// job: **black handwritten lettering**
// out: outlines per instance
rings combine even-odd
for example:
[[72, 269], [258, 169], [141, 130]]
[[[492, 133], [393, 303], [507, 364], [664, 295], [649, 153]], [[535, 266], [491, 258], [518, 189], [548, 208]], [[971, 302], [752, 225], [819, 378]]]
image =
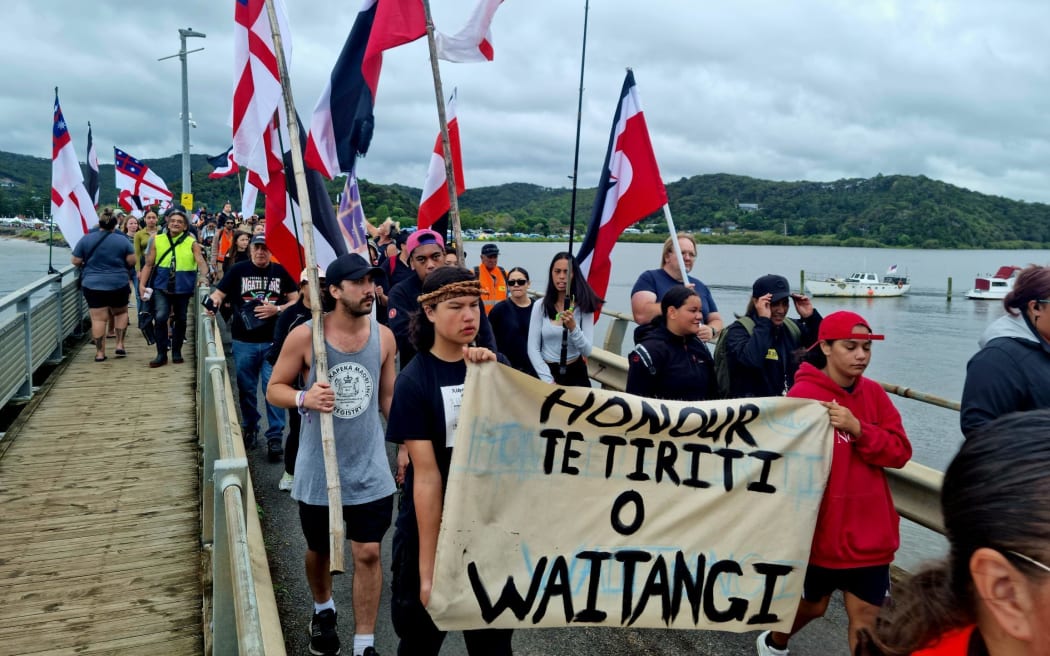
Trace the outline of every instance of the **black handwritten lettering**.
[[661, 433], [669, 427], [671, 422], [669, 408], [664, 404], [659, 404], [659, 417], [656, 410], [647, 400], [641, 400], [641, 416], [638, 422], [627, 429], [627, 432], [632, 433], [637, 431], [644, 425], [648, 423], [647, 433], [652, 434], [656, 434]]
[[633, 592], [633, 586], [637, 563], [646, 562], [652, 559], [652, 555], [646, 552], [638, 550], [622, 550], [615, 553], [615, 559], [623, 564], [623, 584], [621, 617], [620, 622], [625, 623], [631, 615]]
[[[630, 535], [636, 532], [641, 526], [644, 521], [645, 512], [643, 499], [637, 491], [633, 490], [627, 490], [619, 495], [614, 502], [611, 511], [611, 523], [614, 530], [623, 535]], [[627, 524], [622, 521], [621, 517], [624, 507], [629, 503], [635, 504], [635, 517], [631, 523]]]
[[[631, 407], [627, 400], [616, 396], [611, 396], [606, 401], [587, 416], [587, 420], [591, 425], [603, 428], [620, 426], [628, 422], [632, 417]], [[602, 418], [603, 414], [612, 409], [618, 410], [618, 418], [611, 417], [607, 419]]]
[[579, 405], [563, 400], [564, 395], [568, 390], [562, 388], [558, 388], [545, 398], [541, 407], [540, 416], [540, 423], [547, 424], [554, 407], [559, 406], [572, 409], [567, 419], [567, 424], [571, 425], [585, 412], [594, 404], [595, 396], [593, 392], [589, 392], [583, 403]]
[[602, 562], [608, 560], [613, 556], [610, 552], [590, 551], [585, 551], [577, 554], [575, 558], [590, 561], [587, 597], [585, 607], [575, 615], [573, 621], [579, 623], [601, 623], [607, 618], [607, 612], [597, 609], [596, 605], [599, 590]]
[[685, 486], [703, 489], [710, 487], [710, 483], [699, 478], [700, 455], [705, 453], [710, 454], [712, 449], [708, 446], [703, 444], [688, 443], [683, 446], [683, 450], [691, 454], [690, 469], [690, 476], [682, 482]]
[[772, 494], [776, 492], [777, 488], [769, 483], [769, 478], [772, 462], [781, 458], [781, 454], [769, 451], [758, 450], [747, 453], [748, 457], [754, 458], [762, 461], [762, 467], [759, 480], [748, 484], [747, 489], [750, 491]]
[[760, 413], [760, 409], [757, 405], [750, 403], [745, 403], [738, 406], [739, 414], [735, 423], [726, 430], [725, 439], [727, 445], [731, 445], [733, 433], [738, 435], [743, 442], [753, 447], [758, 446], [754, 437], [745, 426], [757, 419]]
[[654, 446], [654, 441], [648, 438], [635, 438], [630, 441], [631, 446], [635, 447], [636, 451], [636, 459], [635, 470], [627, 475], [628, 480], [642, 481], [650, 480], [650, 476], [644, 472], [645, 458], [645, 454], [646, 450]]
[[566, 437], [561, 430], [553, 428], [549, 428], [540, 431], [540, 437], [547, 440], [543, 464], [543, 469], [545, 474], [550, 475], [553, 470], [554, 460], [557, 447], [557, 440]]
[[483, 621], [487, 624], [491, 624], [504, 610], [509, 609], [519, 621], [524, 619], [534, 604], [545, 570], [548, 559], [543, 557], [537, 562], [527, 594], [523, 599], [516, 588], [513, 576], [508, 576], [499, 598], [496, 604], [492, 604], [484, 586], [481, 581], [475, 562], [468, 563], [467, 568], [468, 577], [475, 597], [478, 602]]
[[[703, 410], [693, 407], [685, 407], [680, 410], [677, 418], [673, 427], [668, 430], [667, 434], [672, 437], [684, 437], [696, 434], [699, 429], [706, 424], [707, 419], [707, 415]], [[687, 428], [687, 424], [691, 418], [698, 418], [699, 426], [694, 428]]]
[[721, 448], [713, 452], [723, 458], [723, 482], [725, 491], [730, 492], [733, 488], [733, 461], [743, 457], [743, 452], [735, 449]]
[[728, 609], [720, 610], [715, 606], [714, 593], [719, 576], [723, 574], [732, 574], [738, 576], [743, 574], [740, 564], [731, 560], [722, 560], [712, 564], [708, 572], [704, 592], [703, 606], [705, 616], [713, 623], [723, 623], [742, 620], [746, 612], [748, 604], [747, 600], [737, 597], [728, 597], [730, 603]]
[[611, 477], [615, 465], [614, 454], [617, 446], [623, 446], [627, 444], [627, 440], [625, 438], [613, 435], [604, 435], [599, 438], [599, 442], [607, 447], [605, 474], [606, 479]]
[[778, 577], [785, 576], [795, 569], [791, 566], [771, 563], [754, 563], [753, 568], [757, 573], [765, 575], [763, 595], [759, 612], [749, 618], [747, 622], [749, 625], [774, 623], [779, 621], [779, 616], [769, 611]]
[[678, 451], [675, 443], [666, 441], [660, 441], [656, 463], [655, 479], [657, 483], [662, 482], [665, 475], [677, 486], [680, 485], [680, 480], [678, 475], [674, 468], [677, 458]]
[[649, 573], [644, 586], [640, 592], [638, 600], [628, 625], [634, 624], [644, 611], [650, 597], [659, 595], [661, 602], [661, 618], [665, 624], [669, 624], [670, 616], [670, 592], [669, 577], [666, 562], [663, 555], [658, 555]]
[[671, 618], [676, 618], [680, 611], [683, 591], [687, 597], [690, 605], [692, 621], [694, 625], [699, 624], [700, 609], [702, 598], [702, 591], [706, 559], [704, 555], [697, 555], [696, 561], [695, 578], [691, 573], [683, 553], [678, 551], [675, 558], [673, 592], [671, 607]]
[[571, 460], [580, 456], [581, 452], [571, 448], [572, 442], [584, 442], [584, 437], [580, 432], [574, 431], [570, 431], [567, 435], [565, 446], [563, 453], [561, 473], [572, 475], [578, 475], [580, 470], [576, 467], [569, 464]]
[[558, 556], [553, 562], [541, 602], [532, 619], [533, 624], [539, 623], [546, 613], [548, 604], [552, 597], [559, 595], [562, 597], [565, 622], [568, 623], [573, 618], [573, 612], [570, 579], [565, 556]]

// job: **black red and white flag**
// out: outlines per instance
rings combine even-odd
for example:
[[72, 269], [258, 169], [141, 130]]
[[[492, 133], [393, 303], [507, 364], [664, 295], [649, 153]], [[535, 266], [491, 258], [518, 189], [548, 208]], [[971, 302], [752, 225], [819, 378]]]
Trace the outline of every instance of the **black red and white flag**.
[[629, 68], [622, 88], [595, 202], [587, 232], [577, 255], [580, 266], [589, 284], [599, 297], [603, 297], [608, 289], [611, 267], [611, 253], [619, 237], [628, 226], [651, 215], [667, 203], [666, 189], [662, 181], [637, 93], [633, 72]]
[[95, 208], [99, 206], [99, 162], [93, 139], [91, 126], [89, 121], [88, 126], [87, 153], [88, 175], [85, 182], [85, 186]]
[[331, 179], [338, 173], [351, 171], [357, 156], [367, 154], [374, 127], [374, 107], [381, 67], [383, 51], [418, 39], [427, 32], [423, 3], [418, 0], [366, 0], [358, 14], [325, 88], [313, 111], [305, 156], [306, 165]]
[[[292, 274], [305, 267], [305, 252], [303, 246], [303, 230], [300, 207], [302, 196], [295, 183], [290, 150], [281, 153], [280, 143], [286, 144], [290, 149], [290, 140], [282, 108], [272, 121], [263, 139], [268, 149], [269, 182], [264, 185], [255, 171], [250, 171], [248, 181], [265, 193], [265, 234], [268, 248], [277, 260]], [[347, 244], [344, 238], [323, 178], [319, 172], [307, 168], [307, 198], [310, 205], [317, 264], [324, 268], [337, 257], [348, 252]], [[301, 141], [305, 132], [300, 124]]]
[[208, 158], [208, 162], [215, 168], [209, 175], [209, 179], [217, 179], [238, 173], [239, 168], [233, 157], [233, 145], [229, 149], [220, 155]]
[[[417, 218], [418, 229], [430, 228], [439, 222], [450, 211], [450, 200], [447, 183], [446, 168], [440, 132], [436, 140], [424, 185]], [[456, 94], [455, 89], [446, 106], [446, 117], [457, 197], [464, 192], [465, 188], [458, 119], [456, 115]]]

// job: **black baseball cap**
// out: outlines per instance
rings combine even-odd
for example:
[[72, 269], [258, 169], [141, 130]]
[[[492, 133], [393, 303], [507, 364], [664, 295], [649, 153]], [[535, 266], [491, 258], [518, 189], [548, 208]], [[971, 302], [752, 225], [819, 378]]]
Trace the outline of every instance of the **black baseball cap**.
[[250, 246], [260, 245], [266, 246], [266, 242], [265, 235], [261, 234], [258, 234], [253, 236], [250, 242]]
[[491, 243], [487, 243], [482, 247], [481, 251], [481, 255], [486, 256], [494, 256], [499, 254], [499, 249], [497, 245]]
[[790, 285], [785, 277], [774, 274], [768, 274], [759, 278], [754, 283], [752, 297], [758, 298], [768, 294], [772, 294], [771, 302], [774, 303], [790, 296], [791, 292]]
[[385, 280], [385, 272], [382, 268], [373, 266], [361, 256], [355, 253], [349, 253], [338, 257], [325, 268], [325, 285], [337, 285], [346, 280], [360, 280], [371, 274], [374, 280]]

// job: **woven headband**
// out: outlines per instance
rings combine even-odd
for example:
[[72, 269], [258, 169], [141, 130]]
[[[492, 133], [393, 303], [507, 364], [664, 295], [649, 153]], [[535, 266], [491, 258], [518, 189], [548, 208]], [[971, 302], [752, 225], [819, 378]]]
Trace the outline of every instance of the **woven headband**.
[[481, 286], [479, 280], [471, 280], [456, 282], [447, 284], [431, 292], [419, 295], [417, 299], [421, 306], [434, 304], [434, 305], [452, 298], [463, 296], [481, 296]]

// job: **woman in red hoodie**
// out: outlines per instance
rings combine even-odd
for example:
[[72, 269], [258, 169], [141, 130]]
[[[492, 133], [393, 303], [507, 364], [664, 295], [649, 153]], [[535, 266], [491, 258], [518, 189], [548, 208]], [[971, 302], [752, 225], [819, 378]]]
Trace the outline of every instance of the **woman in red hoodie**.
[[822, 320], [817, 339], [798, 371], [788, 397], [815, 399], [827, 408], [835, 439], [830, 476], [819, 511], [803, 593], [791, 633], [765, 632], [758, 637], [757, 646], [759, 656], [785, 656], [789, 638], [812, 620], [824, 615], [832, 592], [842, 589], [849, 622], [850, 654], [856, 649], [858, 630], [873, 627], [882, 604], [889, 591], [889, 566], [899, 545], [899, 521], [884, 472], [885, 467], [902, 468], [913, 452], [896, 408], [879, 384], [862, 376], [870, 361], [872, 340], [884, 340], [884, 335], [875, 335], [860, 314], [836, 311]]

